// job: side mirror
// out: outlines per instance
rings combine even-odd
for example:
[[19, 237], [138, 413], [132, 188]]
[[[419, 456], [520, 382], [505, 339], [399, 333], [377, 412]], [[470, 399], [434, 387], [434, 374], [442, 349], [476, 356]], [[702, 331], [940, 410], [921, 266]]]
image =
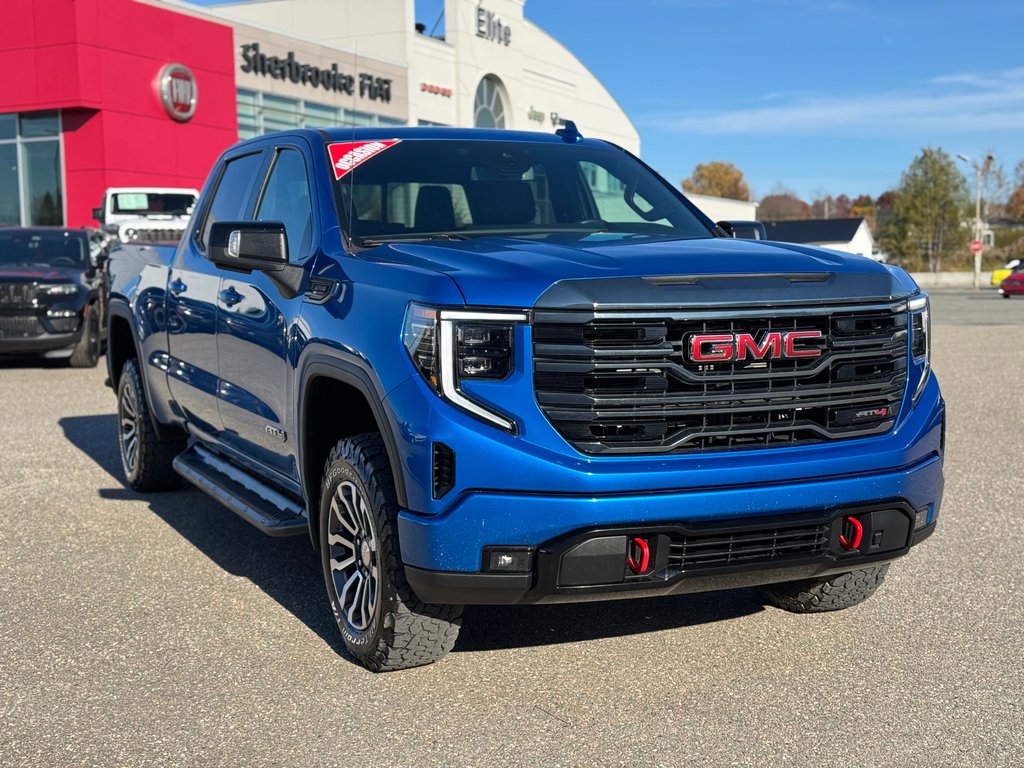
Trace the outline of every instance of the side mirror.
[[92, 218], [101, 223], [103, 222], [104, 218], [104, 209], [101, 207], [91, 209]]
[[731, 237], [739, 239], [768, 240], [765, 227], [763, 223], [759, 221], [720, 221], [716, 224]]
[[210, 231], [208, 245], [208, 257], [216, 265], [225, 269], [247, 273], [256, 270], [267, 272], [281, 272], [288, 266], [288, 246], [284, 225], [280, 222], [220, 221], [213, 224]]

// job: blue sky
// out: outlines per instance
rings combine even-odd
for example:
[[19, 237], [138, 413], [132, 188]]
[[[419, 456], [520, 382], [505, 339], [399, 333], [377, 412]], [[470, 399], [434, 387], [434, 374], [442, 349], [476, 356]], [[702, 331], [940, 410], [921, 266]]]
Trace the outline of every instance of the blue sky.
[[567, 45], [605, 84], [634, 122], [640, 134], [643, 158], [676, 184], [697, 162], [726, 159], [740, 167], [758, 198], [782, 184], [809, 200], [819, 192], [876, 195], [898, 183], [900, 174], [924, 145], [940, 146], [951, 154], [980, 155], [991, 149], [1010, 172], [1024, 154], [1024, 2], [849, 2], [830, 0], [589, 0], [585, 4], [558, 0], [528, 0], [525, 15]]
[[[903, 0], [850, 2], [843, 0], [527, 0], [525, 15], [568, 47], [602, 81], [638, 127], [643, 158], [677, 185], [699, 161], [723, 160], [735, 163], [744, 173], [757, 198], [781, 186], [794, 190], [809, 201], [821, 193], [875, 196], [898, 183], [900, 174], [924, 145], [973, 156], [992, 150], [1010, 173], [1024, 153], [1024, 3]], [[432, 26], [441, 0], [417, 0], [417, 18]], [[585, 134], [600, 135], [599, 127], [579, 126]]]

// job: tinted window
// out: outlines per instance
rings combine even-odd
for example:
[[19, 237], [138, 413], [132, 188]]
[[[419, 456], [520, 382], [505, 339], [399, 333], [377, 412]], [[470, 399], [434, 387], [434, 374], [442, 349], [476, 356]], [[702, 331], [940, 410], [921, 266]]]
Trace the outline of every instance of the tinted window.
[[128, 192], [115, 194], [112, 207], [115, 214], [128, 214], [147, 215], [156, 214], [183, 215], [187, 214], [195, 203], [195, 196], [190, 194]]
[[338, 182], [349, 229], [358, 240], [415, 239], [440, 233], [469, 237], [492, 235], [542, 236], [564, 232], [584, 236], [600, 232], [626, 236], [681, 239], [712, 237], [712, 230], [656, 175], [628, 154], [610, 147], [531, 142], [404, 140], [368, 158], [342, 177]]
[[312, 213], [310, 193], [304, 162], [301, 153], [295, 150], [284, 149], [279, 151], [261, 199], [256, 219], [260, 221], [281, 221], [285, 227], [290, 258], [298, 260], [308, 253], [312, 237]]
[[86, 266], [86, 241], [83, 235], [58, 231], [45, 233], [20, 230], [0, 230], [0, 263], [51, 266], [61, 266], [78, 268]]
[[200, 241], [205, 247], [211, 226], [217, 221], [227, 221], [244, 220], [248, 218], [245, 208], [253, 181], [260, 169], [262, 154], [256, 153], [232, 159], [226, 164], [215, 191], [203, 225]]

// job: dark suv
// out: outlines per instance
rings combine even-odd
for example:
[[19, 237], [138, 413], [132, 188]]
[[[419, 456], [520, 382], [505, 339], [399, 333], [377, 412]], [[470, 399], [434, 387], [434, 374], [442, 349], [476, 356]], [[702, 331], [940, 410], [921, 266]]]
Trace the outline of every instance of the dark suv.
[[93, 367], [97, 364], [105, 334], [106, 296], [105, 266], [108, 257], [109, 237], [99, 230], [88, 228], [37, 227], [0, 229], [0, 355], [41, 355], [47, 358], [68, 358], [72, 367]]

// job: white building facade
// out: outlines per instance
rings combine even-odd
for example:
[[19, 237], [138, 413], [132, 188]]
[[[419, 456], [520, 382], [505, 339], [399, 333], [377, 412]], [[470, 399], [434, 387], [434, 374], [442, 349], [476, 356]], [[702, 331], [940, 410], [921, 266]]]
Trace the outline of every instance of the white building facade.
[[[460, 127], [489, 127], [550, 132], [572, 119], [584, 135], [606, 139], [639, 154], [639, 137], [635, 127], [606, 88], [570, 51], [523, 15], [525, 0], [445, 0], [441, 31], [416, 24], [415, 0], [255, 0], [201, 9], [191, 5], [189, 12], [213, 17], [235, 28], [240, 134], [245, 136], [290, 126], [318, 127], [335, 117], [334, 125], [440, 125]], [[295, 63], [308, 64], [320, 73], [339, 71], [350, 78], [350, 88], [319, 87], [287, 77], [297, 65], [287, 63], [290, 52]], [[259, 56], [277, 60], [254, 72], [252, 65], [254, 43]]]

